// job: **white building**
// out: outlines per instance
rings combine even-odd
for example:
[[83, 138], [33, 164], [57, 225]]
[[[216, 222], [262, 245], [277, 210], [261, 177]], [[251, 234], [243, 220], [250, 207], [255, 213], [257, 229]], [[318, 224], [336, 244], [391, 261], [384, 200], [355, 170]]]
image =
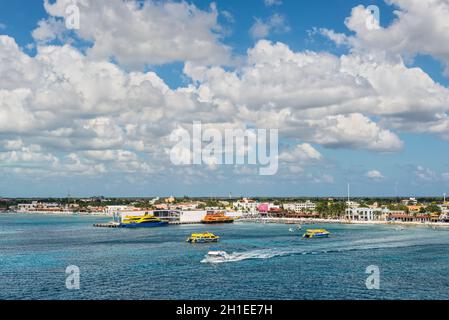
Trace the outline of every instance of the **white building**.
[[105, 213], [109, 215], [113, 215], [115, 213], [128, 212], [135, 211], [136, 209], [136, 208], [132, 206], [122, 205], [113, 205], [111, 206], [106, 206], [104, 210]]
[[315, 211], [316, 209], [316, 204], [308, 200], [304, 202], [289, 203], [283, 204], [283, 206], [284, 210], [298, 212]]
[[385, 211], [379, 208], [375, 208], [359, 207], [357, 208], [349, 208], [345, 210], [346, 215], [346, 219], [360, 221], [369, 221], [382, 220], [384, 216]]
[[240, 200], [233, 203], [233, 208], [238, 211], [249, 212], [253, 212], [257, 213], [257, 210], [259, 203], [253, 200], [247, 199], [248, 198], [243, 198], [240, 202]]
[[401, 203], [405, 205], [417, 205], [418, 203], [417, 199], [413, 197], [412, 197], [408, 199], [405, 199], [401, 200]]
[[37, 201], [34, 201], [30, 204], [18, 204], [17, 207], [17, 211], [21, 212], [25, 212], [34, 211], [36, 209], [37, 205]]
[[358, 202], [352, 201], [346, 201], [346, 207], [349, 208], [356, 208], [360, 207], [360, 204]]
[[203, 210], [199, 210], [197, 211], [185, 211], [181, 212], [180, 219], [179, 221], [182, 223], [200, 223], [205, 217], [207, 213], [207, 211]]

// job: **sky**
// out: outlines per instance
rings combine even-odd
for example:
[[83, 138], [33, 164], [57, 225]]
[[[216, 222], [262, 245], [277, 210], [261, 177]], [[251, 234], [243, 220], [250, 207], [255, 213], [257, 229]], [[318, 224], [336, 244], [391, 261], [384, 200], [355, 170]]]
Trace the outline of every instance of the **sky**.
[[[349, 182], [352, 196], [440, 196], [449, 190], [449, 18], [449, 0], [391, 0], [379, 1], [327, 0], [307, 1], [285, 0], [148, 1], [96, 0], [17, 0], [0, 3], [0, 197], [133, 196], [345, 196]], [[206, 157], [201, 164], [174, 164], [172, 155], [185, 159], [187, 150], [172, 139], [173, 134], [190, 133], [195, 122], [201, 122], [204, 129], [255, 129], [278, 130], [277, 172], [272, 175], [260, 175], [260, 165], [236, 164], [221, 165]]]

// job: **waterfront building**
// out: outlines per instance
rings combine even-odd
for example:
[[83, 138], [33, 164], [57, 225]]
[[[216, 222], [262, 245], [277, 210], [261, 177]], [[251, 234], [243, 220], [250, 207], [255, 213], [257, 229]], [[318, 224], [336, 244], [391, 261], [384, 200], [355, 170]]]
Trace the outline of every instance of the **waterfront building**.
[[33, 201], [30, 203], [17, 204], [17, 212], [30, 213], [42, 212], [47, 213], [58, 213], [66, 211], [57, 203], [42, 203], [37, 201]]
[[184, 203], [180, 203], [169, 205], [169, 208], [172, 210], [180, 210], [184, 211], [193, 210], [197, 210], [200, 205], [205, 203], [201, 202], [182, 202]]
[[287, 211], [291, 211], [299, 213], [300, 212], [312, 212], [316, 210], [316, 205], [315, 203], [308, 200], [304, 202], [287, 203], [283, 204], [283, 209]]
[[349, 208], [356, 208], [360, 207], [360, 204], [358, 202], [352, 201], [346, 201], [345, 204], [346, 202], [346, 207]]
[[410, 214], [390, 214], [387, 220], [389, 221], [402, 222], [419, 222], [423, 223], [430, 222], [436, 222], [440, 220], [440, 216], [433, 216], [429, 214], [420, 214], [416, 215]]
[[140, 210], [132, 206], [122, 205], [112, 205], [110, 206], [106, 206], [104, 209], [104, 213], [108, 214], [109, 215], [113, 215], [114, 213], [127, 212], [133, 211], [137, 211]]
[[172, 196], [169, 197], [164, 200], [166, 204], [167, 203], [174, 203], [175, 202], [175, 198]]
[[401, 203], [406, 206], [413, 205], [411, 206], [416, 206], [418, 203], [417, 199], [413, 197], [408, 198], [410, 199], [405, 199], [401, 200]]
[[240, 211], [248, 213], [252, 213], [256, 214], [258, 211], [258, 209], [259, 203], [253, 200], [245, 198], [242, 199], [233, 203], [233, 208], [238, 211]]
[[448, 215], [449, 213], [449, 205], [447, 203], [443, 203], [445, 204], [441, 204], [437, 206], [441, 209], [441, 213], [444, 214]]
[[356, 208], [347, 208], [345, 211], [345, 215], [346, 219], [350, 220], [359, 221], [375, 221], [384, 220], [386, 211], [382, 209], [378, 208], [360, 207]]
[[158, 210], [168, 210], [170, 209], [168, 204], [162, 203], [164, 204], [155, 204], [153, 207]]

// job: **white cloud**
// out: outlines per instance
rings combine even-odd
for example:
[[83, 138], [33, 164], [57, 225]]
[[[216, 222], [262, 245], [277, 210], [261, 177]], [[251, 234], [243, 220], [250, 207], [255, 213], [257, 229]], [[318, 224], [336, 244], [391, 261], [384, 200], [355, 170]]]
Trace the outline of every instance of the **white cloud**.
[[63, 36], [67, 31], [63, 20], [58, 20], [53, 17], [49, 18], [38, 22], [38, 27], [32, 32], [32, 36], [36, 41], [44, 43], [54, 41], [52, 40], [58, 39], [62, 40]]
[[290, 149], [286, 150], [279, 156], [279, 160], [292, 163], [296, 162], [297, 163], [304, 163], [310, 161], [318, 161], [322, 159], [321, 153], [314, 148], [314, 147], [307, 143], [302, 143], [304, 144], [299, 144]]
[[[405, 96], [403, 91], [390, 92], [386, 86], [377, 85], [377, 79], [371, 72], [366, 72], [367, 66], [358, 62], [357, 57], [337, 57], [326, 53], [300, 52], [293, 52], [284, 44], [261, 40], [248, 53], [247, 64], [235, 72], [227, 72], [220, 68], [207, 68], [190, 64], [185, 66], [185, 73], [193, 78], [198, 85], [198, 91], [203, 99], [222, 104], [226, 101], [231, 105], [240, 106], [239, 119], [256, 123], [258, 127], [279, 128], [281, 134], [309, 142], [322, 144], [331, 147], [339, 147], [386, 151], [400, 150], [403, 142], [391, 131], [382, 127], [365, 115], [380, 115], [391, 113], [390, 109], [379, 110], [379, 103], [394, 95], [407, 100], [409, 95], [421, 89], [412, 87]], [[404, 67], [398, 69], [398, 75], [408, 70]], [[410, 81], [419, 74], [415, 73], [410, 75]], [[440, 93], [445, 93], [442, 87]]]
[[307, 143], [302, 143], [288, 148], [282, 151], [279, 156], [279, 168], [286, 168], [292, 173], [302, 173], [304, 170], [304, 166], [315, 164], [321, 161], [323, 157], [320, 152], [316, 150], [313, 146]]
[[269, 33], [276, 33], [276, 34], [289, 32], [290, 28], [288, 25], [284, 16], [279, 14], [274, 14], [266, 20], [256, 18], [254, 23], [249, 32], [252, 37], [256, 39], [265, 38], [271, 34]]
[[[194, 120], [201, 120], [206, 127], [223, 128], [245, 128], [249, 124], [258, 128], [278, 128], [281, 137], [290, 139], [294, 147], [281, 153], [280, 159], [291, 173], [305, 173], [304, 167], [319, 162], [324, 158], [311, 144], [332, 148], [346, 148], [376, 151], [397, 151], [404, 145], [396, 131], [430, 132], [449, 138], [449, 120], [447, 116], [449, 96], [448, 88], [437, 84], [421, 69], [407, 67], [401, 59], [393, 59], [380, 55], [371, 56], [357, 50], [341, 57], [324, 52], [294, 51], [285, 44], [262, 40], [256, 43], [239, 66], [231, 69], [213, 65], [229, 58], [229, 51], [219, 41], [215, 28], [219, 29], [215, 6], [206, 12], [185, 3], [148, 3], [142, 7], [134, 7], [132, 2], [112, 1], [109, 7], [104, 1], [84, 1], [90, 9], [82, 15], [82, 28], [77, 36], [93, 42], [93, 49], [86, 54], [69, 45], [47, 45], [39, 40], [36, 57], [25, 54], [11, 37], [0, 35], [0, 123], [1, 155], [13, 168], [22, 168], [13, 161], [26, 159], [36, 168], [45, 168], [54, 174], [103, 174], [109, 172], [165, 172], [169, 167], [166, 149], [171, 147], [168, 136], [175, 128], [189, 128]], [[192, 79], [192, 83], [173, 91], [155, 72], [132, 72], [123, 67], [134, 64], [163, 63], [177, 60], [185, 61], [184, 74]], [[67, 34], [60, 34], [48, 19], [35, 32], [36, 39], [51, 40], [53, 35], [67, 42]], [[45, 5], [53, 17], [60, 17], [65, 1]], [[130, 23], [112, 28], [112, 23], [118, 20], [117, 10], [123, 10], [123, 18]], [[332, 181], [331, 177], [322, 174], [309, 176], [311, 180]], [[417, 169], [417, 176], [426, 177], [433, 175], [424, 169]], [[157, 16], [154, 21], [147, 18], [157, 14], [167, 20], [164, 25]], [[166, 50], [179, 40], [178, 45], [166, 56]], [[107, 59], [112, 56], [119, 60], [120, 64], [114, 64]], [[150, 29], [153, 22], [163, 29]], [[140, 41], [152, 46], [135, 45]], [[152, 32], [140, 33], [146, 27]], [[116, 36], [117, 42], [107, 41]], [[171, 32], [179, 32], [178, 38]], [[41, 150], [31, 149], [38, 145]]]
[[376, 170], [371, 170], [366, 173], [366, 175], [367, 177], [374, 180], [381, 180], [385, 178], [380, 171]]
[[430, 181], [434, 181], [437, 177], [436, 173], [432, 170], [423, 166], [419, 165], [420, 166], [417, 166], [414, 172], [417, 178], [423, 181], [430, 182]]
[[[340, 44], [344, 42], [351, 46], [356, 51], [397, 60], [398, 56], [409, 60], [420, 54], [426, 54], [441, 60], [445, 65], [447, 74], [449, 70], [449, 28], [449, 2], [445, 0], [388, 0], [385, 2], [398, 8], [394, 12], [397, 18], [388, 26], [370, 30], [367, 26], [367, 20], [373, 18], [363, 5], [353, 8], [351, 16], [346, 19], [345, 24], [356, 35], [352, 36], [346, 36], [323, 29], [325, 35]], [[382, 23], [382, 11], [381, 16]]]
[[267, 6], [275, 6], [280, 5], [282, 4], [282, 0], [264, 0], [264, 4]]
[[104, 59], [113, 58], [120, 64], [130, 68], [139, 68], [147, 64], [162, 64], [179, 61], [199, 61], [213, 64], [230, 63], [230, 48], [220, 43], [220, 34], [222, 28], [217, 21], [218, 12], [214, 3], [208, 11], [201, 10], [194, 5], [186, 2], [160, 2], [151, 0], [143, 2], [116, 0], [58, 0], [53, 3], [45, 0], [45, 9], [51, 17], [40, 22], [38, 28], [32, 33], [36, 40], [47, 41], [58, 38], [69, 31], [61, 28], [67, 6], [76, 3], [80, 9], [80, 29], [75, 31], [76, 35], [81, 39], [94, 44], [88, 51], [89, 56], [96, 59]]

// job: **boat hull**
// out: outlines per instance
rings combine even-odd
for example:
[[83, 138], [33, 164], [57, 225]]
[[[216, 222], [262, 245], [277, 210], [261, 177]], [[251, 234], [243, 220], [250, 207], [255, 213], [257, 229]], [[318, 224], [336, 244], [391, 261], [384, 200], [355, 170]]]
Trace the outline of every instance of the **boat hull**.
[[162, 221], [158, 222], [153, 222], [137, 223], [121, 224], [120, 227], [123, 228], [151, 228], [156, 227], [167, 226], [168, 224], [169, 223], [165, 221]]
[[309, 236], [307, 235], [303, 237], [305, 238], [328, 238], [329, 236], [329, 234], [315, 234], [313, 235]]
[[219, 239], [188, 239], [187, 242], [192, 243], [215, 243], [219, 241]]
[[235, 221], [233, 220], [216, 221], [208, 221], [204, 220], [202, 221], [201, 222], [201, 223], [206, 224], [221, 224], [232, 223]]

